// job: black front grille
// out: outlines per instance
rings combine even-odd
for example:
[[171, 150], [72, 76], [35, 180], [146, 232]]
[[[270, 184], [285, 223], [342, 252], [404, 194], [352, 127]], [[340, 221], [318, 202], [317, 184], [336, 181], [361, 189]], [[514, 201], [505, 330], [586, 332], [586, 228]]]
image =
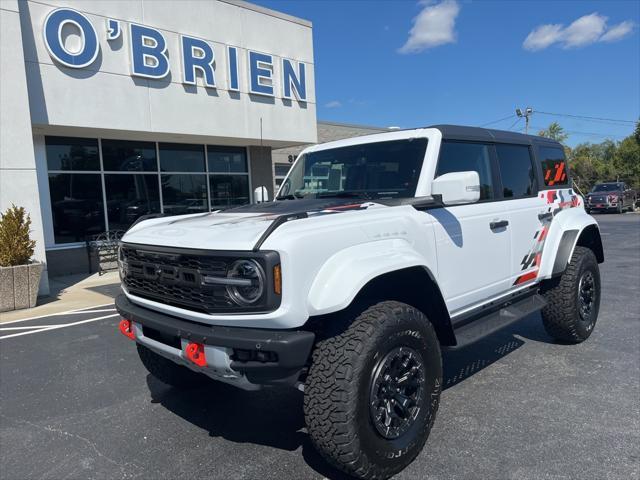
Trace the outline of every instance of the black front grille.
[[608, 203], [608, 197], [603, 195], [593, 195], [588, 198], [589, 202], [589, 203], [596, 204], [604, 204]]
[[[239, 256], [213, 252], [209, 253], [201, 251], [197, 253], [184, 249], [171, 249], [156, 247], [133, 246], [125, 244], [121, 245], [121, 259], [126, 266], [122, 281], [127, 290], [134, 295], [161, 303], [204, 313], [225, 312], [237, 312], [263, 310], [274, 302], [267, 294], [265, 301], [251, 307], [242, 307], [233, 302], [224, 285], [205, 285], [202, 281], [202, 276], [225, 277], [228, 269]], [[247, 254], [261, 263], [264, 269], [269, 262], [264, 256]]]

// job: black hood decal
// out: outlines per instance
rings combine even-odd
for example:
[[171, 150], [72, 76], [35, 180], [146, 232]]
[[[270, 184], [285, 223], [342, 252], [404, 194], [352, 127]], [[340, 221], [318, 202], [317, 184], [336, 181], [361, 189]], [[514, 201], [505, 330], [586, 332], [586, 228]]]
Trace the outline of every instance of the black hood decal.
[[348, 206], [352, 206], [356, 209], [362, 208], [372, 202], [357, 199], [317, 198], [275, 201], [256, 204], [252, 204], [221, 210], [225, 213], [251, 213], [275, 215], [290, 215], [305, 212], [319, 212], [325, 210], [346, 210]]

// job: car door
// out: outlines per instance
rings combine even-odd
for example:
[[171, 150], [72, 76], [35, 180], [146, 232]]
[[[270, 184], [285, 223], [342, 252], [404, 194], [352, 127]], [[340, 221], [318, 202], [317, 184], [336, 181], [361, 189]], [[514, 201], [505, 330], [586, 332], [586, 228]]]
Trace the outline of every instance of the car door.
[[510, 276], [509, 283], [510, 287], [519, 287], [535, 280], [540, 263], [548, 226], [553, 215], [548, 210], [546, 197], [538, 195], [538, 186], [535, 161], [532, 152], [532, 146], [525, 144], [498, 144], [495, 146], [500, 182], [501, 194], [509, 222], [511, 242]]
[[578, 199], [570, 185], [564, 152], [560, 145], [538, 146], [534, 157], [533, 145], [496, 145], [496, 151], [504, 202], [507, 209], [511, 230], [511, 287], [515, 290], [531, 284], [537, 280], [539, 267], [547, 254], [555, 254], [545, 250], [547, 235], [555, 216], [563, 209], [577, 207]]
[[481, 185], [480, 201], [472, 204], [450, 206], [428, 211], [433, 218], [438, 262], [438, 279], [441, 290], [450, 313], [456, 315], [499, 294], [509, 288], [510, 269], [510, 246], [509, 227], [506, 223], [506, 213], [502, 202], [496, 200], [494, 161], [491, 144], [475, 142], [443, 141], [440, 152], [435, 177], [453, 172], [468, 171], [478, 171]]

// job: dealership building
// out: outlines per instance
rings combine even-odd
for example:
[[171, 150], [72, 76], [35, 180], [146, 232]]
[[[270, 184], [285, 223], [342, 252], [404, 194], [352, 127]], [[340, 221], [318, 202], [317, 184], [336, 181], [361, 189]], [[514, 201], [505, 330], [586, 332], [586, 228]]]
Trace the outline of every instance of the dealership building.
[[[237, 0], [206, 1], [184, 0], [179, 2], [95, 0], [1, 0], [0, 5], [0, 126], [0, 209], [4, 211], [12, 204], [25, 207], [32, 219], [32, 237], [37, 241], [35, 259], [45, 262], [49, 276], [88, 271], [87, 240], [103, 232], [124, 230], [141, 215], [156, 213], [178, 214], [207, 211], [251, 202], [255, 187], [265, 186], [272, 197], [274, 184], [272, 150], [317, 142], [312, 25], [307, 21]], [[43, 275], [40, 294], [48, 293], [47, 274]]]

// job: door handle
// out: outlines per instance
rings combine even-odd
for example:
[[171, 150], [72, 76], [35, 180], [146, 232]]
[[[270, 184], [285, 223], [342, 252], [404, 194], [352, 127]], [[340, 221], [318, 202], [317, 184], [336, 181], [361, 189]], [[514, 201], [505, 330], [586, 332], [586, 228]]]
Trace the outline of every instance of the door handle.
[[495, 221], [490, 223], [490, 226], [491, 230], [494, 230], [507, 227], [509, 224], [510, 223], [506, 220], [502, 220], [498, 221]]

